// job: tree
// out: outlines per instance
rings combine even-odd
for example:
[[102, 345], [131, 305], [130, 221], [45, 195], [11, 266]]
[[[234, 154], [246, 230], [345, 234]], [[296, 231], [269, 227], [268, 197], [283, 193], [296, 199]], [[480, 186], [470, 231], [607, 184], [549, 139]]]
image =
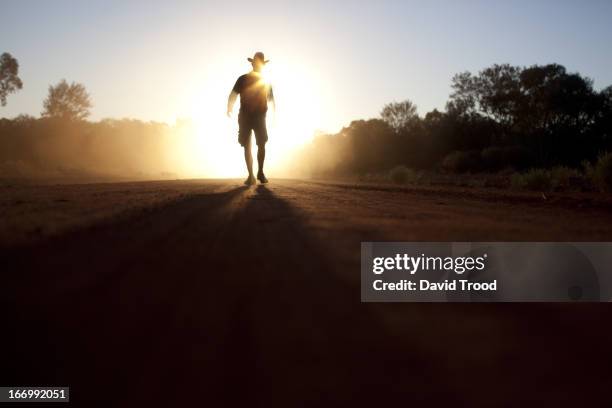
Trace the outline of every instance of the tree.
[[407, 101], [390, 103], [385, 105], [381, 113], [382, 118], [390, 127], [396, 131], [399, 131], [407, 128], [414, 124], [418, 121], [417, 107], [409, 100], [405, 100]]
[[476, 114], [492, 118], [502, 125], [511, 126], [515, 120], [517, 111], [521, 103], [520, 77], [521, 68], [506, 64], [497, 64], [485, 69], [475, 76], [468, 72], [455, 75], [452, 80], [453, 93], [447, 107], [448, 111], [459, 116], [471, 116]]
[[470, 116], [478, 113], [477, 106], [477, 95], [475, 83], [476, 79], [471, 73], [466, 71], [453, 76], [451, 87], [453, 91], [448, 102], [446, 107], [449, 114], [453, 116]]
[[606, 107], [610, 109], [612, 109], [612, 85], [611, 85], [601, 91], [601, 95], [605, 98]]
[[16, 92], [18, 90], [22, 89], [23, 84], [18, 75], [19, 65], [17, 60], [8, 53], [3, 53], [0, 57], [0, 105], [5, 106], [7, 102], [7, 98], [8, 94]]
[[601, 136], [602, 142], [601, 150], [612, 152], [612, 86], [609, 86], [600, 92], [600, 96], [602, 104], [602, 110], [600, 116], [597, 120], [595, 127], [595, 133]]
[[46, 117], [62, 118], [68, 120], [85, 120], [90, 114], [89, 110], [92, 106], [89, 95], [83, 85], [78, 83], [73, 82], [69, 85], [65, 79], [54, 86], [50, 86], [48, 96], [44, 102], [44, 108], [42, 115]]

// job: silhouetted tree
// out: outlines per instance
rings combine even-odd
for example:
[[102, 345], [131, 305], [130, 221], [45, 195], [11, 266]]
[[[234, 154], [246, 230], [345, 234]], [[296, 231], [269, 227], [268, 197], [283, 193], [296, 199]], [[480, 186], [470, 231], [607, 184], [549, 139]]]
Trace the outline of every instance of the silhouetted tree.
[[607, 109], [612, 109], [612, 86], [608, 86], [608, 87], [602, 90], [601, 93], [603, 96], [605, 100], [605, 105]]
[[404, 100], [406, 101], [386, 104], [381, 111], [381, 117], [393, 130], [398, 131], [407, 128], [414, 124], [418, 121], [417, 107], [409, 100]]
[[17, 60], [8, 53], [3, 53], [0, 57], [0, 105], [5, 106], [7, 102], [7, 96], [11, 93], [13, 93], [22, 88], [23, 84], [18, 75], [19, 65]]
[[612, 86], [609, 86], [601, 91], [600, 94], [602, 107], [601, 114], [597, 120], [593, 130], [594, 134], [600, 137], [600, 150], [612, 152]]
[[57, 85], [49, 87], [49, 92], [48, 96], [44, 102], [44, 108], [42, 115], [46, 117], [60, 118], [70, 120], [85, 120], [90, 114], [89, 110], [92, 106], [89, 95], [83, 85], [75, 82], [68, 84], [65, 80], [61, 80]]
[[363, 173], [370, 171], [378, 171], [390, 167], [390, 154], [396, 146], [392, 139], [394, 132], [385, 121], [378, 119], [362, 120], [353, 121], [349, 126], [342, 129], [340, 133], [346, 135], [349, 142], [347, 146], [350, 149], [347, 162], [343, 165], [352, 172]]
[[576, 73], [567, 73], [563, 66], [554, 64], [543, 66], [534, 66], [524, 69], [521, 74], [521, 86], [525, 99], [521, 110], [517, 114], [518, 128], [522, 134], [532, 135], [527, 143], [536, 154], [540, 162], [545, 165], [561, 163], [561, 164], [578, 165], [577, 158], [597, 154], [599, 147], [593, 133], [594, 127], [603, 107], [602, 95], [594, 91], [591, 79], [583, 77]]
[[593, 121], [599, 110], [601, 101], [592, 86], [592, 81], [577, 74], [568, 74], [563, 66], [551, 64], [544, 66], [535, 66], [524, 69], [520, 76], [520, 84], [523, 99], [520, 110], [516, 112], [526, 128], [533, 128], [544, 131], [552, 132], [561, 127], [568, 126], [584, 130]]
[[[534, 153], [539, 163], [543, 165], [558, 164], [576, 164], [574, 158], [588, 156], [595, 153], [595, 147], [601, 143], [593, 138], [594, 127], [601, 116], [603, 100], [602, 95], [594, 91], [591, 80], [576, 73], [568, 73], [563, 65], [553, 64], [524, 68], [503, 64], [490, 67], [474, 75], [468, 72], [456, 75], [452, 83], [453, 92], [447, 105], [448, 113], [463, 120], [479, 118], [492, 120], [497, 126], [492, 128], [491, 144], [524, 145]], [[575, 149], [583, 149], [579, 154]]]
[[516, 113], [521, 103], [520, 74], [522, 69], [506, 64], [499, 65], [497, 64], [482, 71], [476, 77], [468, 72], [455, 75], [452, 81], [453, 92], [447, 107], [448, 111], [461, 116], [480, 115], [488, 117], [505, 126], [511, 126], [516, 118]]
[[584, 160], [593, 161], [601, 152], [612, 151], [612, 86], [598, 92], [594, 90], [592, 80], [577, 73], [570, 73], [561, 65], [555, 64], [520, 67], [502, 64], [489, 67], [476, 74], [466, 72], [455, 75], [452, 81], [453, 90], [445, 112], [434, 110], [421, 119], [410, 101], [387, 104], [381, 111], [382, 120], [354, 121], [336, 136], [330, 135], [313, 143], [309, 152], [313, 173], [319, 168], [332, 174], [363, 174], [386, 171], [398, 165], [419, 169], [445, 169], [460, 172], [498, 171], [510, 168], [520, 170], [535, 166], [547, 167], [557, 165], [579, 167]]

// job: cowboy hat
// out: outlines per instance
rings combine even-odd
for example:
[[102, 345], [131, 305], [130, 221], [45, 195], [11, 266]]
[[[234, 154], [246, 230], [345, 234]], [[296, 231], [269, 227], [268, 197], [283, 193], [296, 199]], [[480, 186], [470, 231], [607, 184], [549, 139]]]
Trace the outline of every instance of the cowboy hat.
[[262, 52], [256, 52], [253, 57], [254, 58], [247, 58], [249, 62], [253, 62], [256, 60], [261, 62], [264, 64], [268, 63], [269, 61], [270, 60], [265, 60], [264, 53]]

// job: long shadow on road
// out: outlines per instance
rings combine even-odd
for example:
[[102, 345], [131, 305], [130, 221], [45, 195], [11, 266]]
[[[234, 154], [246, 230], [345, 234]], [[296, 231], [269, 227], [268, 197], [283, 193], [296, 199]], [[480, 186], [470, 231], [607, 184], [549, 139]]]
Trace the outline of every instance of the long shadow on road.
[[[0, 381], [4, 384], [51, 384], [71, 386], [71, 399], [80, 406], [133, 406], [137, 405], [182, 406], [199, 404], [267, 406], [314, 406], [324, 404], [373, 403], [410, 398], [410, 402], [436, 394], [433, 375], [403, 340], [385, 337], [382, 325], [359, 300], [359, 290], [336, 277], [330, 252], [309, 234], [302, 216], [264, 186], [199, 195], [117, 222], [88, 228], [32, 246], [3, 253], [1, 261], [8, 273], [0, 295], [5, 330], [1, 345], [12, 353], [5, 355]], [[450, 401], [453, 396], [438, 393], [436, 398]]]

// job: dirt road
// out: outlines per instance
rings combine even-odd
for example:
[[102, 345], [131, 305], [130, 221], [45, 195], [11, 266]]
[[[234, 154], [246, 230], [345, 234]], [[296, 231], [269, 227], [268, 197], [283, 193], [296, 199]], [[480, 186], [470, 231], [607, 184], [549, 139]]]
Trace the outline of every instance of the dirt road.
[[404, 405], [438, 401], [454, 406], [515, 406], [528, 403], [555, 406], [577, 406], [606, 393], [612, 383], [608, 370], [611, 360], [609, 319], [612, 313], [607, 305], [437, 304], [361, 304], [359, 288], [359, 250], [361, 241], [461, 240], [465, 241], [612, 240], [612, 213], [607, 199], [584, 196], [552, 196], [444, 188], [394, 188], [278, 180], [266, 186], [247, 188], [234, 181], [161, 182], [87, 186], [5, 187], [0, 204], [6, 217], [1, 232], [3, 356], [0, 383], [8, 385], [69, 385], [75, 406], [351, 406], [399, 401]]

